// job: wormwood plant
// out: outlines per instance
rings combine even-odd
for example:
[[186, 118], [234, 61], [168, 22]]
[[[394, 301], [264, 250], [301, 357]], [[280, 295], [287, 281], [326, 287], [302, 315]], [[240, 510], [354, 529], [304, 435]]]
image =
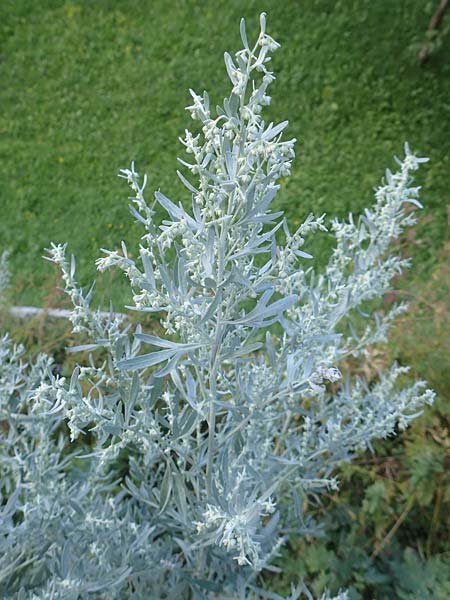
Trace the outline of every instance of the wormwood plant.
[[[314, 273], [310, 254], [302, 250], [306, 236], [325, 229], [325, 216], [311, 216], [293, 233], [281, 213], [270, 210], [282, 177], [289, 176], [295, 141], [282, 139], [286, 123], [264, 123], [260, 111], [271, 102], [267, 91], [275, 76], [267, 69], [278, 44], [266, 34], [264, 13], [256, 45], [249, 46], [243, 20], [240, 27], [244, 48], [232, 58], [225, 53], [225, 64], [232, 86], [230, 96], [213, 112], [206, 92], [201, 96], [191, 90], [192, 104], [187, 109], [202, 131], [186, 132], [182, 142], [191, 159], [178, 174], [192, 201], [189, 211], [157, 191], [150, 206], [143, 197], [148, 178], [141, 179], [133, 166], [120, 172], [133, 189], [131, 213], [145, 228], [137, 260], [132, 260], [124, 243], [121, 252], [107, 251], [97, 263], [100, 270], [117, 267], [125, 272], [133, 288], [134, 311], [161, 315], [161, 335], [131, 329], [120, 315], [106, 317], [90, 308], [92, 292], [84, 293], [75, 280], [75, 261], [66, 259], [66, 245], [51, 245], [48, 258], [61, 268], [67, 294], [73, 302], [73, 330], [88, 335], [92, 342], [73, 349], [91, 351], [89, 364], [75, 368], [69, 381], [52, 373], [51, 359], [42, 355], [31, 367], [22, 363], [21, 352], [5, 337], [1, 346], [1, 539], [0, 591], [3, 598], [108, 598], [279, 598], [262, 589], [262, 577], [288, 536], [315, 532], [307, 513], [308, 502], [316, 502], [322, 490], [338, 488], [337, 466], [371, 445], [373, 439], [392, 435], [406, 426], [434, 396], [422, 381], [400, 390], [396, 383], [406, 368], [393, 365], [371, 388], [360, 378], [342, 377], [338, 364], [347, 357], [364, 357], [368, 347], [384, 339], [392, 319], [406, 306], [397, 306], [387, 314], [366, 314], [363, 328], [358, 314], [388, 289], [390, 282], [409, 262], [389, 251], [390, 242], [415, 220], [404, 203], [417, 204], [418, 188], [411, 187], [411, 175], [425, 159], [416, 158], [405, 145], [405, 158], [376, 191], [374, 204], [358, 220], [332, 221], [330, 228], [337, 242], [324, 272]], [[159, 227], [154, 220], [156, 203], [168, 213]], [[302, 586], [292, 590], [292, 599], [302, 595]]]

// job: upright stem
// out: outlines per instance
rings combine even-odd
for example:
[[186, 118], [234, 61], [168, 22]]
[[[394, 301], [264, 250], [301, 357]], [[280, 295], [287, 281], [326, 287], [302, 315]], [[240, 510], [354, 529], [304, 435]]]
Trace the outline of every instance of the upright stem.
[[216, 394], [216, 383], [217, 371], [216, 360], [210, 377], [210, 388], [211, 394], [209, 412], [209, 420], [207, 461], [206, 480], [206, 486], [208, 495], [210, 496], [212, 492], [212, 472], [214, 449], [214, 441], [216, 417], [216, 408], [215, 404]]
[[[218, 307], [218, 311], [215, 341], [212, 349], [210, 377], [209, 379], [210, 397], [208, 432], [207, 466], [206, 471], [206, 489], [209, 496], [212, 492], [212, 471], [214, 451], [214, 442], [216, 418], [216, 406], [215, 404], [217, 392], [217, 381], [218, 361], [220, 353], [219, 350], [222, 338], [223, 331], [222, 320], [222, 308], [223, 298]], [[217, 286], [217, 293], [220, 293], [220, 287], [223, 280], [224, 260], [223, 262], [224, 255], [223, 248], [224, 238], [227, 234], [227, 223], [221, 222], [221, 232], [218, 247], [218, 263]]]
[[284, 422], [282, 430], [279, 437], [278, 438], [275, 446], [274, 453], [276, 455], [278, 455], [280, 451], [284, 436], [286, 433], [289, 427], [290, 422], [292, 417], [292, 413], [289, 409], [286, 414], [285, 422]]
[[[212, 490], [212, 470], [213, 466], [216, 419], [216, 405], [218, 362], [220, 354], [219, 351], [223, 334], [222, 314], [223, 308], [223, 297], [217, 309], [217, 320], [215, 341], [212, 352], [209, 386], [211, 396], [209, 410], [208, 437], [206, 477], [206, 486], [207, 494], [211, 496]], [[226, 258], [225, 245], [226, 247], [229, 224], [229, 221], [221, 221], [220, 226], [220, 233], [217, 250], [218, 254], [217, 285], [217, 293], [221, 293], [220, 290], [224, 277]], [[240, 96], [240, 103], [241, 109], [245, 104], [245, 96], [250, 75], [249, 68], [250, 58], [249, 56], [245, 78], [245, 84]], [[235, 191], [228, 196], [228, 200], [227, 215], [232, 214], [234, 204], [232, 201]], [[244, 128], [244, 122], [240, 115], [239, 134], [240, 136]]]

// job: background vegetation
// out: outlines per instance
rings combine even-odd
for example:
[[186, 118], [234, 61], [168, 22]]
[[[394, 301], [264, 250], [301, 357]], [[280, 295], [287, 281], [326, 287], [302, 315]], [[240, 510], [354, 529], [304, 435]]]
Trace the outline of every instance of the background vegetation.
[[[278, 78], [267, 118], [290, 120], [289, 133], [299, 139], [292, 178], [285, 181], [278, 202], [295, 225], [311, 211], [340, 216], [361, 211], [371, 200], [371, 190], [407, 139], [414, 151], [431, 159], [420, 174], [424, 205], [419, 224], [404, 241], [400, 250], [414, 258], [414, 268], [385, 300], [387, 304], [400, 296], [411, 301], [411, 312], [398, 322], [390, 346], [373, 351], [364, 370], [370, 380], [379, 368], [395, 360], [412, 366], [413, 375], [427, 379], [440, 395], [436, 404], [406, 434], [378, 445], [376, 456], [362, 456], [342, 473], [342, 492], [317, 509], [317, 519], [324, 519], [326, 534], [322, 540], [293, 540], [283, 562], [288, 574], [271, 582], [278, 591], [302, 574], [317, 593], [325, 585], [350, 587], [352, 598], [450, 598], [450, 535], [448, 516], [450, 509], [450, 425], [448, 311], [449, 287], [450, 80], [449, 39], [439, 36], [427, 65], [420, 67], [415, 59], [435, 3], [418, 0], [315, 0], [186, 1], [167, 1], [109, 0], [62, 2], [47, 0], [4, 0], [0, 5], [0, 247], [11, 250], [12, 304], [62, 305], [54, 270], [40, 257], [49, 242], [67, 241], [78, 258], [79, 276], [87, 285], [95, 275], [93, 263], [101, 247], [114, 248], [124, 239], [138, 243], [140, 231], [128, 215], [127, 189], [115, 174], [134, 158], [139, 170], [150, 173], [149, 190], [160, 188], [175, 201], [187, 198], [175, 175], [177, 155], [183, 155], [177, 139], [190, 121], [183, 108], [189, 102], [188, 89], [207, 90], [219, 101], [228, 89], [221, 53], [240, 48], [238, 20], [246, 16], [249, 35], [257, 32], [257, 15], [264, 9], [268, 14], [268, 32], [283, 44], [273, 63]], [[27, 341], [33, 353], [39, 345], [54, 353], [63, 370], [71, 369], [63, 351], [69, 337], [66, 329], [41, 320], [13, 325], [15, 337]], [[109, 275], [99, 281], [98, 299], [105, 302], [111, 295], [118, 310], [128, 301], [126, 283]], [[325, 235], [312, 250], [319, 265], [330, 248]], [[0, 315], [2, 330], [9, 318]]]

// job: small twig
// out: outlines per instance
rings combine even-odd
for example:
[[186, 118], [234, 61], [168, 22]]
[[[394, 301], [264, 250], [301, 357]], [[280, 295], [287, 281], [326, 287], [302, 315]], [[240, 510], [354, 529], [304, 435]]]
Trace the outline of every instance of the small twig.
[[371, 557], [372, 560], [376, 558], [390, 541], [393, 536], [401, 525], [412, 508], [414, 501], [415, 497], [413, 494], [410, 498], [405, 507], [403, 511], [389, 531], [383, 539], [376, 545]]
[[426, 301], [423, 297], [408, 291], [409, 290], [402, 290], [398, 289], [396, 290], [392, 290], [392, 294], [397, 295], [402, 295], [410, 297], [413, 300], [422, 304], [423, 304], [431, 310], [435, 311], [435, 306], [432, 304]]
[[[431, 18], [427, 31], [429, 33], [430, 33], [438, 29], [448, 8], [450, 7], [450, 0], [440, 0], [439, 4], [437, 9]], [[429, 45], [426, 43], [424, 43], [418, 55], [418, 59], [421, 64], [427, 61], [429, 57]]]
[[[53, 318], [63, 318], [68, 319], [73, 311], [65, 309], [46, 309], [29, 306], [21, 306], [19, 307], [11, 307], [8, 311], [11, 316], [15, 318], [29, 318], [37, 316], [47, 316]], [[111, 314], [108, 312], [101, 312], [100, 315], [103, 318], [108, 318]], [[126, 316], [122, 313], [113, 312], [112, 316]]]
[[432, 545], [435, 531], [436, 531], [440, 513], [443, 493], [442, 482], [442, 475], [439, 478], [439, 485], [437, 489], [436, 498], [431, 522], [428, 534], [426, 546], [426, 553], [427, 557], [431, 557]]

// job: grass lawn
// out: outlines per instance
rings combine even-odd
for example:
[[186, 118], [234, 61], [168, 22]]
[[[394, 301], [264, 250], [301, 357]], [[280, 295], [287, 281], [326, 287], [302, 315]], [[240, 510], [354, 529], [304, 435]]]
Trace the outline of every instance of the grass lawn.
[[[0, 6], [0, 202], [1, 206], [0, 247], [11, 251], [15, 303], [40, 305], [49, 297], [54, 302], [55, 271], [41, 257], [48, 243], [68, 241], [70, 250], [77, 255], [80, 279], [87, 285], [95, 276], [94, 261], [101, 247], [116, 248], [122, 239], [136, 245], [141, 231], [128, 214], [128, 188], [115, 174], [132, 160], [150, 176], [149, 190], [160, 188], [175, 201], [189, 199], [175, 175], [177, 155], [183, 155], [177, 138], [192, 121], [183, 109], [189, 101], [188, 88], [207, 89], [218, 102], [229, 90], [222, 58], [223, 51], [240, 49], [238, 18], [247, 16], [249, 35], [257, 35], [257, 14], [266, 9], [270, 33], [283, 44], [273, 63], [278, 79], [273, 89], [274, 99], [267, 119], [290, 119], [289, 134], [299, 139], [293, 176], [285, 182], [278, 201], [294, 224], [312, 212], [343, 216], [350, 210], [356, 213], [371, 201], [371, 192], [395, 154], [401, 153], [405, 139], [420, 154], [432, 158], [421, 174], [426, 223], [415, 240], [416, 268], [432, 266], [446, 238], [450, 150], [448, 127], [450, 120], [450, 64], [447, 59], [448, 44], [433, 55], [428, 65], [419, 68], [415, 56], [430, 17], [421, 0], [394, 3], [388, 0], [249, 1], [175, 1], [168, 12], [166, 2], [110, 1], [57, 2], [49, 0], [3, 0]], [[99, 285], [101, 298], [113, 296], [117, 308], [127, 300], [125, 284], [106, 278]], [[325, 238], [314, 251], [319, 263], [327, 246]]]

